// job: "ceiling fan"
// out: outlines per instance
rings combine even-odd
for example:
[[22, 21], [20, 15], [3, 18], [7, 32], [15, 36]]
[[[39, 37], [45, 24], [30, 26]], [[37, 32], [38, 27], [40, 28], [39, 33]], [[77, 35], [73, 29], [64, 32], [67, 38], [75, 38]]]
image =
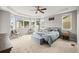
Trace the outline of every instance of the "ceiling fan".
[[44, 10], [47, 10], [47, 8], [42, 8], [39, 6], [35, 6], [36, 10], [35, 14], [38, 14], [36, 13], [40, 12], [44, 14]]

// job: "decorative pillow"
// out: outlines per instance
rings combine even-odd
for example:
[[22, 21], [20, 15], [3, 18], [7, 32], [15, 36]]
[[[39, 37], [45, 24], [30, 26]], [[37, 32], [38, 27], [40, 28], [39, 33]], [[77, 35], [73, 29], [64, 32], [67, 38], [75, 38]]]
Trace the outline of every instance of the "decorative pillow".
[[62, 34], [61, 28], [57, 27], [52, 27], [53, 31], [58, 31], [61, 36]]
[[60, 29], [57, 27], [53, 27], [52, 30], [54, 31], [58, 31]]

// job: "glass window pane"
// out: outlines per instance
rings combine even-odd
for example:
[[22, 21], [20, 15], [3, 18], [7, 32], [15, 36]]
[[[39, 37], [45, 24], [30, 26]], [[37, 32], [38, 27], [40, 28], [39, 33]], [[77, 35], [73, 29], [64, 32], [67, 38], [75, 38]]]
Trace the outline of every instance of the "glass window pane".
[[29, 25], [29, 21], [24, 21], [24, 27], [28, 27]]

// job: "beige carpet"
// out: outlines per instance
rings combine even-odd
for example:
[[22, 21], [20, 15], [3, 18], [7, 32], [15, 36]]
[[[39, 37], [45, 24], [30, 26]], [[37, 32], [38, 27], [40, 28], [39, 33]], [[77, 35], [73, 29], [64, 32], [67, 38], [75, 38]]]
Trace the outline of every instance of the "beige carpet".
[[[13, 44], [13, 48], [11, 52], [12, 53], [65, 53], [70, 52], [68, 53], [73, 53], [77, 52], [77, 46], [75, 42], [67, 41], [60, 39], [56, 40], [52, 45], [50, 48], [48, 45], [44, 44], [45, 45], [40, 45], [32, 41], [31, 36], [32, 35], [24, 35], [24, 36], [14, 39], [11, 40], [12, 44]], [[72, 43], [76, 45], [75, 46], [71, 46]]]

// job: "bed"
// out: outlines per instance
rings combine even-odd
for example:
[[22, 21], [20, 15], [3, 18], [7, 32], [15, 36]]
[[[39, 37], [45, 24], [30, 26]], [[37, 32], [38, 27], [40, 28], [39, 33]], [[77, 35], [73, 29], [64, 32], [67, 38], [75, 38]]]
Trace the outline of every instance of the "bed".
[[41, 42], [43, 41], [47, 42], [49, 45], [50, 47], [52, 43], [56, 41], [59, 37], [60, 36], [60, 32], [59, 29], [55, 28], [53, 30], [46, 32], [34, 32], [32, 35], [32, 40], [35, 41], [35, 42], [41, 44], [39, 43], [43, 43], [45, 42]]

